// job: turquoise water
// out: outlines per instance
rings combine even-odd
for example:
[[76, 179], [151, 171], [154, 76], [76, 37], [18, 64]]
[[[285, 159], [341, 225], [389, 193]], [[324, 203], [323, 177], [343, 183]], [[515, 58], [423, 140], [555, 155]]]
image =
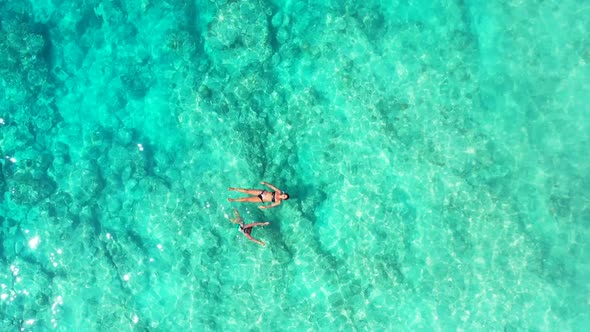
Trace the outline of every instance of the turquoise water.
[[[581, 331], [590, 329], [590, 105], [590, 5], [583, 1], [267, 1], [257, 0], [25, 1], [0, 1], [0, 192], [0, 331], [177, 331], [454, 331]], [[227, 187], [261, 188], [265, 180], [290, 193], [291, 199], [274, 209], [258, 210], [255, 204], [229, 203]], [[253, 235], [267, 243], [265, 248], [248, 241], [228, 219], [235, 206], [247, 222], [270, 221], [270, 226], [254, 229]]]

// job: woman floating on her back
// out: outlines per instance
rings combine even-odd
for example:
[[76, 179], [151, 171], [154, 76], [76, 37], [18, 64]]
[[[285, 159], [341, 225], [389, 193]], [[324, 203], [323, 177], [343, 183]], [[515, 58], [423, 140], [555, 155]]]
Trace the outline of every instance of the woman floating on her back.
[[245, 202], [260, 203], [273, 202], [269, 205], [260, 205], [259, 208], [264, 209], [274, 207], [279, 205], [282, 200], [289, 200], [289, 195], [285, 192], [283, 192], [269, 183], [262, 181], [261, 183], [267, 186], [273, 190], [272, 192], [264, 190], [250, 189], [235, 188], [231, 187], [227, 190], [233, 191], [237, 191], [251, 195], [249, 197], [237, 198], [238, 199], [228, 198], [228, 201], [233, 202]]

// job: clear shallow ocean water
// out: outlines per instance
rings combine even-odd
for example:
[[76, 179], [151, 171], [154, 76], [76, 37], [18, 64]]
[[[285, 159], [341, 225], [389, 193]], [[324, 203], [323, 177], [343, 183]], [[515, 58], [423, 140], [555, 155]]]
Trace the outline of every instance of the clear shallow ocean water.
[[[582, 331], [590, 328], [590, 105], [590, 4], [583, 1], [232, 1], [0, 1], [0, 241], [0, 331], [174, 331], [404, 331], [427, 330]], [[227, 203], [228, 187], [262, 188], [263, 179], [290, 193], [292, 199], [271, 210], [258, 210], [255, 204]], [[252, 231], [267, 247], [248, 242], [227, 219], [236, 206], [247, 221], [270, 221], [270, 226]]]

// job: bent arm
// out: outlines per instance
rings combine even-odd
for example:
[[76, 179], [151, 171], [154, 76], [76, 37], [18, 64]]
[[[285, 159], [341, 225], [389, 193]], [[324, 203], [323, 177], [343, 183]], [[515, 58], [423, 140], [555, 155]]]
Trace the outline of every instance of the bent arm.
[[278, 193], [282, 192], [277, 188], [271, 184], [268, 183], [264, 181], [261, 182], [261, 183], [267, 186], [275, 191], [280, 192]]
[[281, 201], [282, 200], [277, 200], [276, 202], [269, 205], [260, 205], [259, 208], [261, 209], [265, 209], [275, 207], [279, 205]]

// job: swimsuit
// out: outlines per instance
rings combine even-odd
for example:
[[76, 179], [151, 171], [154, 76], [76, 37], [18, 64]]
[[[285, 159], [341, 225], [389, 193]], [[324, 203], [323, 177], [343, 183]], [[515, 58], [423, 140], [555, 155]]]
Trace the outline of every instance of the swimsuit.
[[239, 225], [239, 231], [244, 234], [250, 235], [251, 231], [252, 231], [252, 227], [244, 228], [244, 224], [243, 223]]
[[[262, 201], [260, 202], [264, 202], [263, 197], [263, 193], [264, 195], [265, 191], [261, 191], [261, 193], [256, 196]], [[275, 200], [275, 196], [276, 192], [272, 192], [272, 200], [271, 200], [274, 204]]]

